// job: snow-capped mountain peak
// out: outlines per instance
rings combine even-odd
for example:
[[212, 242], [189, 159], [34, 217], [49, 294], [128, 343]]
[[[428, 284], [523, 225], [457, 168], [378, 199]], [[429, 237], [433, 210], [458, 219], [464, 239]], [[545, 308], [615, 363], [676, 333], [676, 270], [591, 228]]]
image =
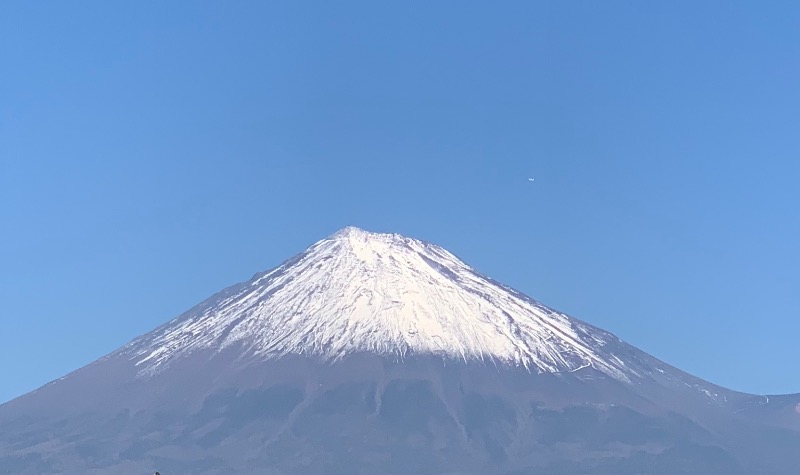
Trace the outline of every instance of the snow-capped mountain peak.
[[354, 353], [367, 352], [399, 358], [421, 355], [437, 355], [447, 359], [478, 360], [523, 367], [540, 372], [568, 372], [590, 367], [624, 381], [633, 372], [606, 345], [618, 341], [614, 336], [559, 313], [483, 276], [448, 251], [436, 245], [398, 235], [369, 232], [349, 226], [320, 241], [278, 267], [220, 293], [153, 332], [137, 339], [120, 351], [135, 359], [143, 375], [158, 372], [176, 358], [201, 349], [221, 351], [235, 346], [255, 360], [271, 359], [297, 353], [333, 361]]

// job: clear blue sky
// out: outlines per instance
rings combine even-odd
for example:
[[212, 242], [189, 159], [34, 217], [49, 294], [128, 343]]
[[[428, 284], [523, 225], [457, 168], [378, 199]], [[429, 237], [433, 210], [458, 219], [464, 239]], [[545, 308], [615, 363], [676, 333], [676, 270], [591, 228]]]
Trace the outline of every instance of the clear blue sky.
[[606, 329], [675, 366], [733, 389], [762, 393], [800, 392], [800, 344], [800, 211], [800, 5], [796, 2], [525, 2], [49, 2], [3, 2], [0, 15], [0, 401], [10, 399], [88, 363], [171, 318], [216, 291], [270, 267], [346, 225], [405, 234], [442, 244], [483, 272], [557, 308]]

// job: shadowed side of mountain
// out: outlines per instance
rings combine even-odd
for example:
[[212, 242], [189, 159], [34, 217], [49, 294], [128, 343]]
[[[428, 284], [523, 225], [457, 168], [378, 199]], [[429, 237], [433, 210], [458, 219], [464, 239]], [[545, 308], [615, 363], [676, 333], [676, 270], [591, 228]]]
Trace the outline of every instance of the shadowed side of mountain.
[[[555, 473], [750, 474], [747, 468], [761, 463], [757, 458], [743, 458], [731, 448], [749, 443], [749, 435], [778, 439], [787, 436], [768, 429], [732, 424], [748, 437], [721, 437], [719, 432], [729, 426], [714, 427], [713, 419], [697, 420], [629, 391], [625, 384], [610, 379], [585, 381], [571, 375], [538, 374], [425, 358], [398, 362], [363, 354], [330, 365], [300, 356], [247, 368], [236, 377], [216, 379], [215, 384], [184, 386], [180, 398], [166, 398], [133, 410], [124, 404], [95, 411], [64, 412], [61, 418], [3, 417], [4, 430], [0, 438], [0, 466], [9, 473], [44, 474], [90, 469], [100, 473], [146, 473], [156, 467], [164, 473], [263, 473], [266, 466], [278, 473]], [[150, 379], [140, 391], [151, 393], [176, 392], [174, 381]], [[777, 461], [794, 462], [788, 452], [772, 450]], [[800, 441], [795, 432], [785, 444]], [[27, 413], [24, 403], [16, 408]]]

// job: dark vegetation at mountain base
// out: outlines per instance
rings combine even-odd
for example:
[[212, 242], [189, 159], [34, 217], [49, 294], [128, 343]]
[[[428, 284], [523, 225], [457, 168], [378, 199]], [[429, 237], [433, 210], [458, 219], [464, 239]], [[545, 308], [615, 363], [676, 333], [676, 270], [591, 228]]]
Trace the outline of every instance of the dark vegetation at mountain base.
[[[194, 405], [167, 404], [157, 408], [76, 414], [56, 419], [4, 416], [0, 443], [0, 474], [111, 473], [152, 473], [154, 466], [162, 473], [222, 474], [440, 474], [659, 475], [690, 474], [717, 475], [790, 474], [797, 468], [800, 433], [771, 426], [755, 426], [743, 419], [735, 424], [715, 420], [713, 408], [697, 418], [661, 408], [641, 398], [628, 405], [588, 400], [577, 404], [576, 399], [591, 393], [606, 399], [611, 392], [575, 378], [529, 375], [540, 382], [519, 392], [508, 392], [511, 381], [491, 374], [479, 385], [477, 379], [419, 368], [400, 377], [372, 380], [356, 373], [335, 383], [289, 384], [277, 381], [245, 389], [213, 390]], [[551, 396], [537, 398], [535, 394], [560, 394], [561, 401]], [[760, 453], [768, 445], [772, 452]]]

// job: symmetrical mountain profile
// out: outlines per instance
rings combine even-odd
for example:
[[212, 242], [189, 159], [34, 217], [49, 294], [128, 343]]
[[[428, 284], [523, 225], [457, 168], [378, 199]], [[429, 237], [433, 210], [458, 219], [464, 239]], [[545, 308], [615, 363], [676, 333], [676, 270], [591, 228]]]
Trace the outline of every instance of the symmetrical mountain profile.
[[439, 246], [393, 234], [376, 234], [349, 226], [273, 269], [218, 293], [182, 315], [90, 365], [0, 407], [0, 474], [177, 474], [632, 474], [796, 474], [800, 465], [800, 395], [758, 396], [730, 391], [687, 374], [619, 340], [616, 336], [559, 312], [482, 275]]

